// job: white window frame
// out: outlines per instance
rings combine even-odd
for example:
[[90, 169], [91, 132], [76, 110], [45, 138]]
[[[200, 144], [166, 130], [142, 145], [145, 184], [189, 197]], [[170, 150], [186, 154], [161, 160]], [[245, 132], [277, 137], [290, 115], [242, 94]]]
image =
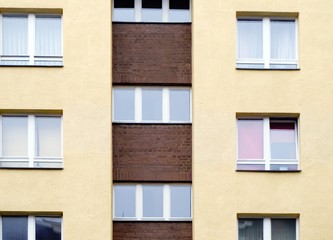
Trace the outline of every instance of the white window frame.
[[[112, 119], [114, 123], [158, 123], [165, 124], [176, 123], [174, 124], [181, 123], [192, 123], [192, 92], [190, 87], [128, 87], [122, 86], [120, 87], [113, 87], [112, 102], [113, 102], [112, 107]], [[114, 102], [114, 95], [115, 97], [114, 91], [117, 89], [134, 89], [135, 106], [134, 107], [134, 120], [115, 120], [114, 115], [115, 117], [114, 111], [115, 107]], [[142, 120], [142, 90], [151, 89], [162, 90], [162, 118], [160, 121], [156, 120]], [[189, 110], [189, 121], [174, 121], [170, 120], [170, 90], [189, 90], [189, 105], [190, 103]]]
[[[236, 134], [237, 144], [236, 142], [237, 150], [237, 158], [236, 169], [238, 169], [238, 165], [265, 165], [265, 171], [279, 171], [279, 170], [271, 170], [270, 167], [271, 164], [295, 165], [297, 165], [297, 170], [301, 169], [299, 165], [298, 140], [298, 119], [294, 118], [289, 118], [291, 119], [285, 118], [284, 119], [278, 118], [274, 118], [266, 117], [262, 118], [249, 117], [237, 118], [236, 125], [237, 130]], [[263, 153], [264, 159], [239, 159], [238, 152], [239, 154], [238, 143], [238, 120], [263, 120]], [[295, 141], [296, 155], [296, 159], [271, 159], [270, 138], [270, 122], [289, 122], [295, 124]], [[239, 170], [242, 171], [262, 171], [260, 170]], [[292, 171], [294, 170], [280, 169], [282, 171]]]
[[[240, 219], [263, 219], [263, 240], [271, 240], [271, 220], [274, 219], [292, 219], [296, 220], [296, 224], [295, 228], [296, 232], [296, 240], [299, 240], [299, 218], [295, 217], [283, 217], [275, 216], [273, 217], [238, 217], [238, 221]], [[239, 240], [239, 229], [237, 233]], [[238, 223], [237, 224], [238, 226]]]
[[[0, 117], [0, 163], [11, 162], [27, 163], [28, 165], [27, 167], [23, 167], [19, 164], [18, 168], [63, 168], [63, 119], [62, 115], [56, 115], [38, 114], [34, 115], [30, 114], [29, 115], [23, 114], [2, 114]], [[6, 157], [2, 155], [2, 118], [8, 116], [16, 117], [14, 116], [23, 117], [27, 117], [28, 123], [28, 134], [27, 138], [28, 148], [28, 156], [16, 156]], [[61, 137], [61, 157], [51, 157], [53, 156], [45, 157], [36, 157], [36, 136], [35, 138], [36, 131], [36, 117], [59, 117], [61, 122], [61, 127], [60, 131]], [[57, 165], [55, 166], [49, 166], [47, 167], [39, 166], [39, 163], [43, 164], [44, 163], [52, 163]], [[9, 167], [0, 167], [1, 168], [16, 168], [16, 166], [14, 165]]]
[[[116, 186], [135, 186], [135, 217], [116, 217], [115, 214], [115, 187], [113, 189], [113, 220], [118, 221], [192, 221], [193, 211], [192, 203], [193, 199], [192, 192], [192, 188], [191, 184], [161, 184], [157, 183], [151, 184], [136, 184], [118, 183], [113, 185]], [[143, 186], [163, 186], [163, 217], [143, 217]], [[191, 193], [191, 217], [171, 217], [171, 186], [183, 186], [190, 187]]]
[[[237, 17], [237, 28], [238, 26], [238, 20], [244, 19], [253, 19], [262, 20], [263, 28], [263, 59], [247, 58], [238, 58], [238, 35], [237, 38], [237, 42], [236, 52], [237, 60], [236, 58], [237, 68], [256, 69], [271, 69], [275, 70], [284, 69], [291, 69], [289, 70], [299, 69], [298, 52], [298, 18], [286, 17]], [[270, 24], [271, 20], [291, 20], [295, 21], [295, 55], [296, 59], [292, 60], [288, 59], [289, 60], [277, 59], [271, 59], [270, 56], [271, 52], [270, 47], [271, 40], [270, 39]], [[296, 68], [271, 68], [270, 66], [271, 64], [282, 65], [296, 65]], [[252, 67], [246, 67], [238, 66], [238, 64], [262, 64], [265, 66], [262, 68]]]
[[63, 220], [62, 216], [56, 215], [38, 215], [34, 216], [30, 215], [2, 215], [4, 216], [0, 216], [0, 240], [2, 240], [3, 227], [2, 222], [2, 217], [10, 216], [15, 217], [27, 217], [28, 219], [28, 224], [27, 229], [28, 231], [27, 236], [28, 234], [28, 239], [26, 240], [35, 240], [36, 238], [36, 232], [35, 228], [36, 224], [36, 217], [56, 217], [61, 219], [61, 239], [63, 239]]
[[[9, 66], [13, 65], [18, 66], [57, 66], [63, 66], [63, 19], [62, 14], [37, 14], [27, 13], [29, 14], [23, 13], [2, 13], [0, 16], [0, 66]], [[3, 55], [3, 49], [2, 38], [3, 30], [2, 32], [3, 15], [21, 15], [28, 16], [28, 56], [7, 56]], [[35, 30], [36, 16], [41, 16], [60, 17], [61, 25], [61, 56], [35, 56]], [[27, 61], [28, 59], [28, 64], [18, 64], [14, 62], [11, 64], [1, 64], [1, 61]], [[57, 64], [51, 64], [39, 65], [35, 64], [35, 61], [57, 62]]]
[[[169, 18], [169, 10], [170, 12], [169, 4], [169, 0], [162, 0], [162, 21], [159, 22], [166, 22], [164, 23], [171, 22], [169, 23], [177, 22], [179, 21], [170, 21]], [[134, 0], [135, 19], [135, 22], [143, 22], [142, 19], [142, 0]], [[190, 23], [191, 21], [191, 0], [189, 0], [189, 7], [190, 19], [187, 20], [189, 21], [182, 21]], [[112, 16], [114, 16], [114, 10], [114, 0], [112, 0]], [[112, 17], [112, 21], [117, 22], [118, 20]], [[144, 21], [147, 22], [157, 22], [155, 21]], [[132, 21], [127, 21], [130, 22]]]

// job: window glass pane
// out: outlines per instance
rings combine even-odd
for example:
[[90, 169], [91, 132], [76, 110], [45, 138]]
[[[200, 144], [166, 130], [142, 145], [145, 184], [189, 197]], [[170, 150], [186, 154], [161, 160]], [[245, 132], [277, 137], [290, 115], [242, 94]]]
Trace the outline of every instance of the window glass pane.
[[61, 157], [61, 117], [36, 117], [36, 156], [41, 157]]
[[170, 90], [170, 120], [173, 121], [190, 121], [190, 90]]
[[271, 232], [272, 240], [296, 240], [296, 219], [271, 219]]
[[172, 9], [170, 10], [169, 11], [169, 22], [190, 22], [191, 20], [191, 14], [190, 10]]
[[257, 120], [247, 120], [243, 119], [245, 120], [238, 120], [238, 159], [263, 159], [263, 120], [259, 119]]
[[28, 19], [26, 14], [21, 16], [17, 15], [4, 15], [2, 21], [2, 30], [3, 32], [2, 37], [3, 51], [3, 55], [28, 55]]
[[259, 171], [265, 170], [265, 165], [261, 164], [237, 164], [237, 170], [244, 170]]
[[274, 59], [296, 59], [296, 50], [295, 43], [296, 45], [295, 36], [295, 20], [271, 20], [270, 24], [271, 44], [271, 58]]
[[134, 8], [134, 0], [114, 0], [114, 8]]
[[239, 240], [263, 240], [263, 219], [239, 219], [238, 222], [238, 230]]
[[3, 116], [2, 119], [2, 151], [3, 156], [27, 156], [28, 152], [28, 118], [23, 116], [22, 117], [16, 116]]
[[188, 9], [190, 8], [190, 4], [189, 0], [169, 0], [169, 8], [172, 9]]
[[163, 217], [163, 187], [161, 186], [143, 186], [143, 217]]
[[154, 121], [161, 121], [162, 119], [162, 89], [143, 89], [142, 92], [142, 118], [143, 120]]
[[248, 19], [238, 19], [237, 25], [238, 43], [238, 58], [263, 58], [263, 45], [262, 20]]
[[135, 20], [135, 10], [131, 8], [115, 8], [113, 11], [112, 20], [115, 21], [130, 22], [134, 22]]
[[35, 219], [36, 223], [35, 228], [36, 236], [36, 240], [61, 240], [61, 217], [36, 217]]
[[142, 0], [142, 8], [158, 8], [156, 9], [162, 8], [162, 0]]
[[191, 217], [191, 187], [189, 186], [171, 186], [171, 217], [187, 217], [187, 218]]
[[134, 186], [127, 186], [123, 185], [125, 186], [114, 186], [115, 192], [114, 201], [115, 199], [115, 217], [118, 218], [135, 217], [135, 213], [136, 209], [135, 207], [136, 197], [135, 190], [136, 192], [136, 187]]
[[298, 169], [298, 165], [296, 164], [271, 164], [270, 166], [270, 170], [277, 171], [297, 171]]
[[114, 89], [113, 93], [114, 95], [114, 120], [130, 120], [134, 121], [135, 119], [135, 94], [134, 89], [123, 89], [117, 88], [119, 89]]
[[35, 55], [40, 56], [61, 56], [61, 17], [59, 16], [49, 17], [51, 16], [36, 16], [35, 25]]
[[293, 122], [270, 122], [270, 132], [271, 154], [271, 158], [274, 159], [296, 159], [296, 151], [295, 128], [295, 123]]
[[142, 9], [142, 21], [145, 22], [161, 22], [162, 20], [163, 13], [161, 9]]
[[28, 238], [28, 233], [27, 235], [28, 227], [28, 218], [26, 217], [3, 216], [2, 219], [2, 240], [27, 240]]

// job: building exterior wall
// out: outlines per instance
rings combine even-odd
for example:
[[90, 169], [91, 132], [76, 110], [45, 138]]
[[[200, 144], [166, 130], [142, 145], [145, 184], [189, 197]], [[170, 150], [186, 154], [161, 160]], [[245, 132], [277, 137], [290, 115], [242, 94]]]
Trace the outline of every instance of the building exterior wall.
[[[329, 137], [332, 130], [332, 102], [330, 70], [330, 59], [333, 48], [332, 41], [333, 35], [325, 30], [329, 22], [333, 7], [330, 1], [320, 1], [320, 5], [309, 1], [221, 1], [215, 0], [208, 3], [203, 1], [193, 1], [193, 104], [194, 108], [193, 121], [193, 174], [194, 208], [193, 235], [194, 239], [237, 239], [237, 214], [264, 215], [290, 214], [299, 215], [299, 240], [330, 239], [333, 234], [327, 214], [333, 212], [330, 180], [333, 173]], [[299, 159], [301, 172], [288, 173], [258, 172], [236, 172], [236, 113], [265, 114], [271, 115], [278, 114], [299, 114]], [[298, 40], [300, 70], [289, 71], [269, 70], [236, 70], [236, 14], [238, 12], [257, 12], [259, 16], [279, 12], [292, 12], [299, 13]]]

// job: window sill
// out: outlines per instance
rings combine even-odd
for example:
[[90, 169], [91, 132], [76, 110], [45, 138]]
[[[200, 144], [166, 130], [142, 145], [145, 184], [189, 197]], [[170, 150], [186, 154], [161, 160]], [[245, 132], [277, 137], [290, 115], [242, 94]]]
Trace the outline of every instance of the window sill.
[[0, 172], [3, 168], [3, 170], [62, 170], [65, 168], [63, 167], [52, 167], [54, 168], [48, 167], [43, 167], [45, 168], [41, 167], [0, 167]]
[[112, 122], [113, 125], [124, 125], [122, 124], [131, 125], [192, 125], [192, 122], [122, 122], [116, 121], [118, 122]]
[[243, 70], [258, 71], [298, 71], [302, 70], [300, 68], [290, 69], [287, 68], [283, 69], [266, 68], [241, 68], [237, 67], [234, 69], [239, 70]]
[[113, 219], [113, 222], [192, 222], [192, 219], [183, 218], [177, 219], [164, 220], [159, 218], [160, 219], [143, 219], [139, 220], [131, 219]]
[[21, 68], [23, 67], [32, 68], [36, 68], [34, 67], [39, 68], [62, 68], [65, 66], [63, 65], [0, 65], [1, 68], [6, 67], [14, 68], [17, 67]]
[[268, 173], [266, 172], [273, 173], [298, 173], [302, 171], [300, 170], [234, 170], [237, 172], [259, 172], [266, 173], [264, 172]]

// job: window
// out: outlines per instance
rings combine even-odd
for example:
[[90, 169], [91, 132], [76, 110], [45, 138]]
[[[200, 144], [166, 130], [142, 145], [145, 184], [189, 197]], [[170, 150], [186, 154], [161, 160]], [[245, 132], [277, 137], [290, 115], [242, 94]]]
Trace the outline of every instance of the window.
[[268, 240], [298, 240], [297, 227], [297, 219], [293, 218], [238, 218], [238, 240], [251, 240], [255, 239]]
[[25, 168], [29, 167], [36, 168], [58, 168], [62, 167], [62, 116], [40, 115], [2, 115], [0, 118], [0, 128], [1, 142], [0, 155], [0, 167], [20, 167]]
[[237, 68], [260, 69], [298, 69], [297, 52], [297, 20], [293, 18], [242, 18], [237, 19], [237, 38], [238, 42], [237, 51]]
[[115, 87], [113, 90], [113, 121], [118, 122], [152, 123], [191, 123], [191, 92], [190, 88], [174, 87], [175, 88], [157, 87]]
[[297, 120], [288, 118], [284, 119], [274, 118], [246, 118], [237, 120], [238, 134], [238, 151], [237, 170], [261, 170], [284, 171], [289, 171], [298, 170], [297, 141]]
[[1, 58], [0, 65], [37, 65], [58, 66], [62, 66], [62, 19], [61, 15], [31, 14], [0, 14], [1, 34]]
[[0, 231], [1, 240], [55, 240], [62, 240], [62, 218], [58, 216], [11, 216], [1, 216], [0, 219], [1, 224]]
[[113, 21], [126, 22], [191, 22], [190, 0], [113, 0]]
[[166, 220], [164, 221], [173, 220], [191, 220], [191, 185], [187, 184], [116, 184], [114, 187], [114, 220]]

